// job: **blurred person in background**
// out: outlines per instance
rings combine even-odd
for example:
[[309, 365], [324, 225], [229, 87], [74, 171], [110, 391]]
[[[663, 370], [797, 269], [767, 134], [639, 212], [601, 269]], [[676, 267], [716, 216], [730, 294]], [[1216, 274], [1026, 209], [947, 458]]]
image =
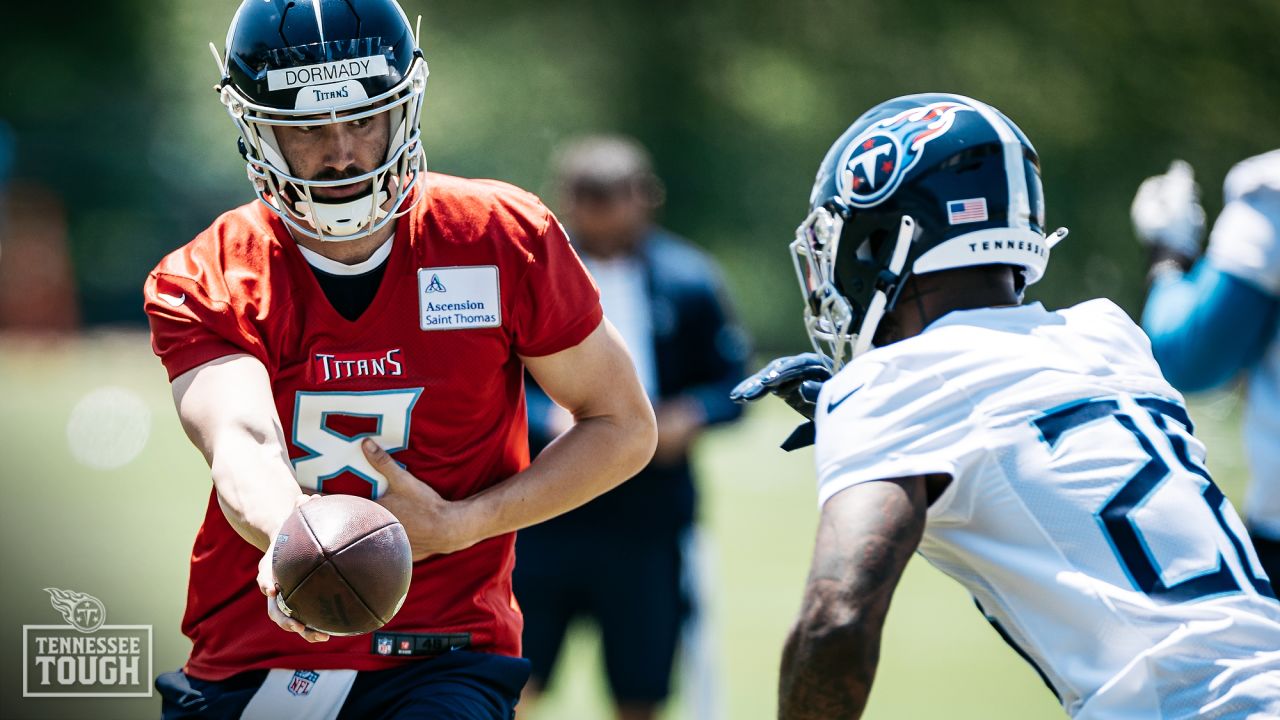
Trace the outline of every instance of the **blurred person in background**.
[[[577, 618], [593, 618], [601, 634], [606, 675], [619, 719], [636, 720], [654, 717], [670, 691], [671, 671], [683, 623], [695, 608], [687, 552], [695, 515], [695, 490], [689, 451], [704, 427], [737, 419], [741, 410], [727, 398], [742, 370], [748, 344], [729, 307], [717, 268], [708, 256], [653, 222], [665, 194], [646, 151], [630, 137], [596, 136], [576, 140], [562, 149], [554, 163], [555, 182], [569, 234], [600, 289], [604, 312], [623, 336], [657, 416], [658, 440], [654, 461], [631, 481], [573, 512], [520, 532], [517, 542], [516, 594], [525, 615], [524, 649], [533, 666], [525, 700], [533, 700], [550, 678], [570, 623]], [[528, 388], [531, 448], [544, 448], [567, 428], [571, 418], [532, 383]]]
[[69, 239], [67, 206], [61, 193], [41, 180], [15, 172], [19, 144], [6, 120], [0, 119], [0, 331], [23, 333], [70, 333], [80, 328], [79, 289], [76, 284]]
[[14, 146], [12, 132], [7, 123], [0, 119], [0, 258], [3, 253], [3, 242], [6, 237], [8, 218], [8, 192], [11, 172], [14, 164]]
[[1280, 149], [1240, 162], [1228, 173], [1224, 185], [1224, 207], [1213, 227], [1204, 257], [1199, 248], [1206, 218], [1190, 164], [1174, 160], [1168, 172], [1143, 181], [1131, 208], [1137, 236], [1151, 249], [1150, 291], [1141, 322], [1151, 339], [1154, 354], [1170, 382], [1184, 392], [1196, 392], [1224, 386], [1243, 374], [1245, 381], [1244, 437], [1252, 477], [1245, 503], [1249, 532], [1265, 570], [1273, 580], [1280, 575]]

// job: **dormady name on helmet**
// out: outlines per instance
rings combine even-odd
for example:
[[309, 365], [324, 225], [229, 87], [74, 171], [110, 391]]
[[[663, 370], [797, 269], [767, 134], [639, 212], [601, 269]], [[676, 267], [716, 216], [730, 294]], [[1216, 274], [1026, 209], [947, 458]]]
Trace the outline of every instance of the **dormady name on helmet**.
[[319, 84], [333, 83], [353, 79], [384, 76], [388, 74], [388, 67], [385, 56], [376, 55], [366, 57], [312, 65], [267, 71], [268, 89], [273, 91]]

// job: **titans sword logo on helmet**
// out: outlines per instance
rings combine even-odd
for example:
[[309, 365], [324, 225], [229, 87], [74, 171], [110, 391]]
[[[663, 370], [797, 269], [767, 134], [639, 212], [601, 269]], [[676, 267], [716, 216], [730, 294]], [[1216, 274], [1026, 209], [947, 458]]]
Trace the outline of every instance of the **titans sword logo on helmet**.
[[840, 172], [837, 181], [842, 198], [850, 205], [856, 207], [872, 207], [893, 193], [909, 170], [919, 161], [925, 144], [947, 132], [953, 125], [956, 112], [973, 110], [957, 102], [936, 102], [923, 107], [909, 109], [872, 125], [858, 139], [847, 146], [839, 163]]

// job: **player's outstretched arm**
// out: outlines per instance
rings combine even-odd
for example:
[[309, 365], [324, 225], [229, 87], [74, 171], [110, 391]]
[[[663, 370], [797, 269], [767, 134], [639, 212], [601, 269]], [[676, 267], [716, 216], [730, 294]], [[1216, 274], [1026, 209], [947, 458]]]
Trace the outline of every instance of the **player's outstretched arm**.
[[866, 705], [879, 658], [881, 632], [892, 595], [907, 563], [922, 538], [927, 507], [926, 476], [858, 483], [834, 495], [823, 505], [812, 564], [801, 612], [784, 645], [780, 677], [778, 717], [782, 720], [809, 720], [860, 717]]
[[172, 390], [179, 417], [188, 436], [210, 465], [219, 503], [229, 522], [246, 541], [265, 551], [276, 531], [293, 509], [300, 490], [292, 472], [266, 369], [259, 360], [246, 353], [219, 358], [197, 367], [172, 380]]
[[1275, 335], [1280, 309], [1279, 297], [1215, 267], [1202, 259], [1188, 275], [1167, 271], [1154, 280], [1141, 320], [1143, 328], [1150, 338], [1154, 355], [1169, 382], [1184, 392], [1198, 392], [1227, 384], [1242, 370], [1251, 367], [1260, 359]]
[[268, 616], [285, 630], [292, 631], [313, 642], [327, 640], [329, 636], [307, 628], [282, 613], [274, 601], [276, 590], [270, 567], [270, 547], [279, 527], [304, 497], [293, 475], [266, 368], [258, 359], [246, 354], [235, 354], [209, 361], [173, 379], [172, 390], [178, 414], [186, 433], [210, 466], [219, 504], [228, 521], [241, 537], [264, 552], [257, 576], [258, 587], [267, 597]]
[[546, 447], [527, 469], [470, 497], [449, 503], [398, 465], [383, 450], [366, 441], [364, 448], [369, 461], [389, 480], [388, 493], [378, 500], [402, 521], [413, 545], [415, 558], [459, 550], [486, 539], [533, 525], [578, 507], [638, 473], [652, 458], [656, 442], [655, 416], [623, 342], [606, 319], [587, 338], [574, 347], [547, 356], [521, 358], [546, 395], [573, 415], [575, 424]]

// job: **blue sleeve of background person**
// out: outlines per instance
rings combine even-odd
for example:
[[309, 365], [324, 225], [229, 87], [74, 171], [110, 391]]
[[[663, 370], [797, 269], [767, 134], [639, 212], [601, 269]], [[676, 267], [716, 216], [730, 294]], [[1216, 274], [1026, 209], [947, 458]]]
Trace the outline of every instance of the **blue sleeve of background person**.
[[1237, 277], [1221, 271], [1202, 258], [1189, 273], [1180, 277], [1166, 275], [1153, 285], [1142, 318], [1142, 326], [1151, 339], [1154, 354], [1168, 380], [1183, 392], [1196, 392], [1220, 386], [1259, 359], [1276, 331], [1280, 299]]
[[671, 341], [657, 344], [659, 375], [665, 378], [663, 392], [690, 398], [700, 406], [707, 426], [736, 420], [742, 414], [743, 408], [729, 399], [729, 393], [743, 377], [750, 344], [744, 329], [737, 321], [718, 270], [709, 258], [676, 241], [655, 237], [648, 244], [649, 262], [657, 269], [658, 279], [653, 291], [662, 293], [678, 310], [681, 317], [679, 334]]
[[711, 277], [703, 290], [701, 319], [704, 329], [697, 335], [708, 342], [697, 358], [704, 364], [707, 381], [687, 388], [684, 394], [701, 404], [707, 426], [736, 420], [743, 412], [742, 406], [730, 400], [729, 394], [746, 373], [745, 360], [748, 344], [744, 331], [735, 321], [727, 303], [723, 288], [716, 277]]
[[531, 457], [535, 456], [551, 442], [554, 438], [548, 421], [551, 415], [553, 403], [527, 372], [525, 376], [526, 402], [529, 430], [529, 440]]

